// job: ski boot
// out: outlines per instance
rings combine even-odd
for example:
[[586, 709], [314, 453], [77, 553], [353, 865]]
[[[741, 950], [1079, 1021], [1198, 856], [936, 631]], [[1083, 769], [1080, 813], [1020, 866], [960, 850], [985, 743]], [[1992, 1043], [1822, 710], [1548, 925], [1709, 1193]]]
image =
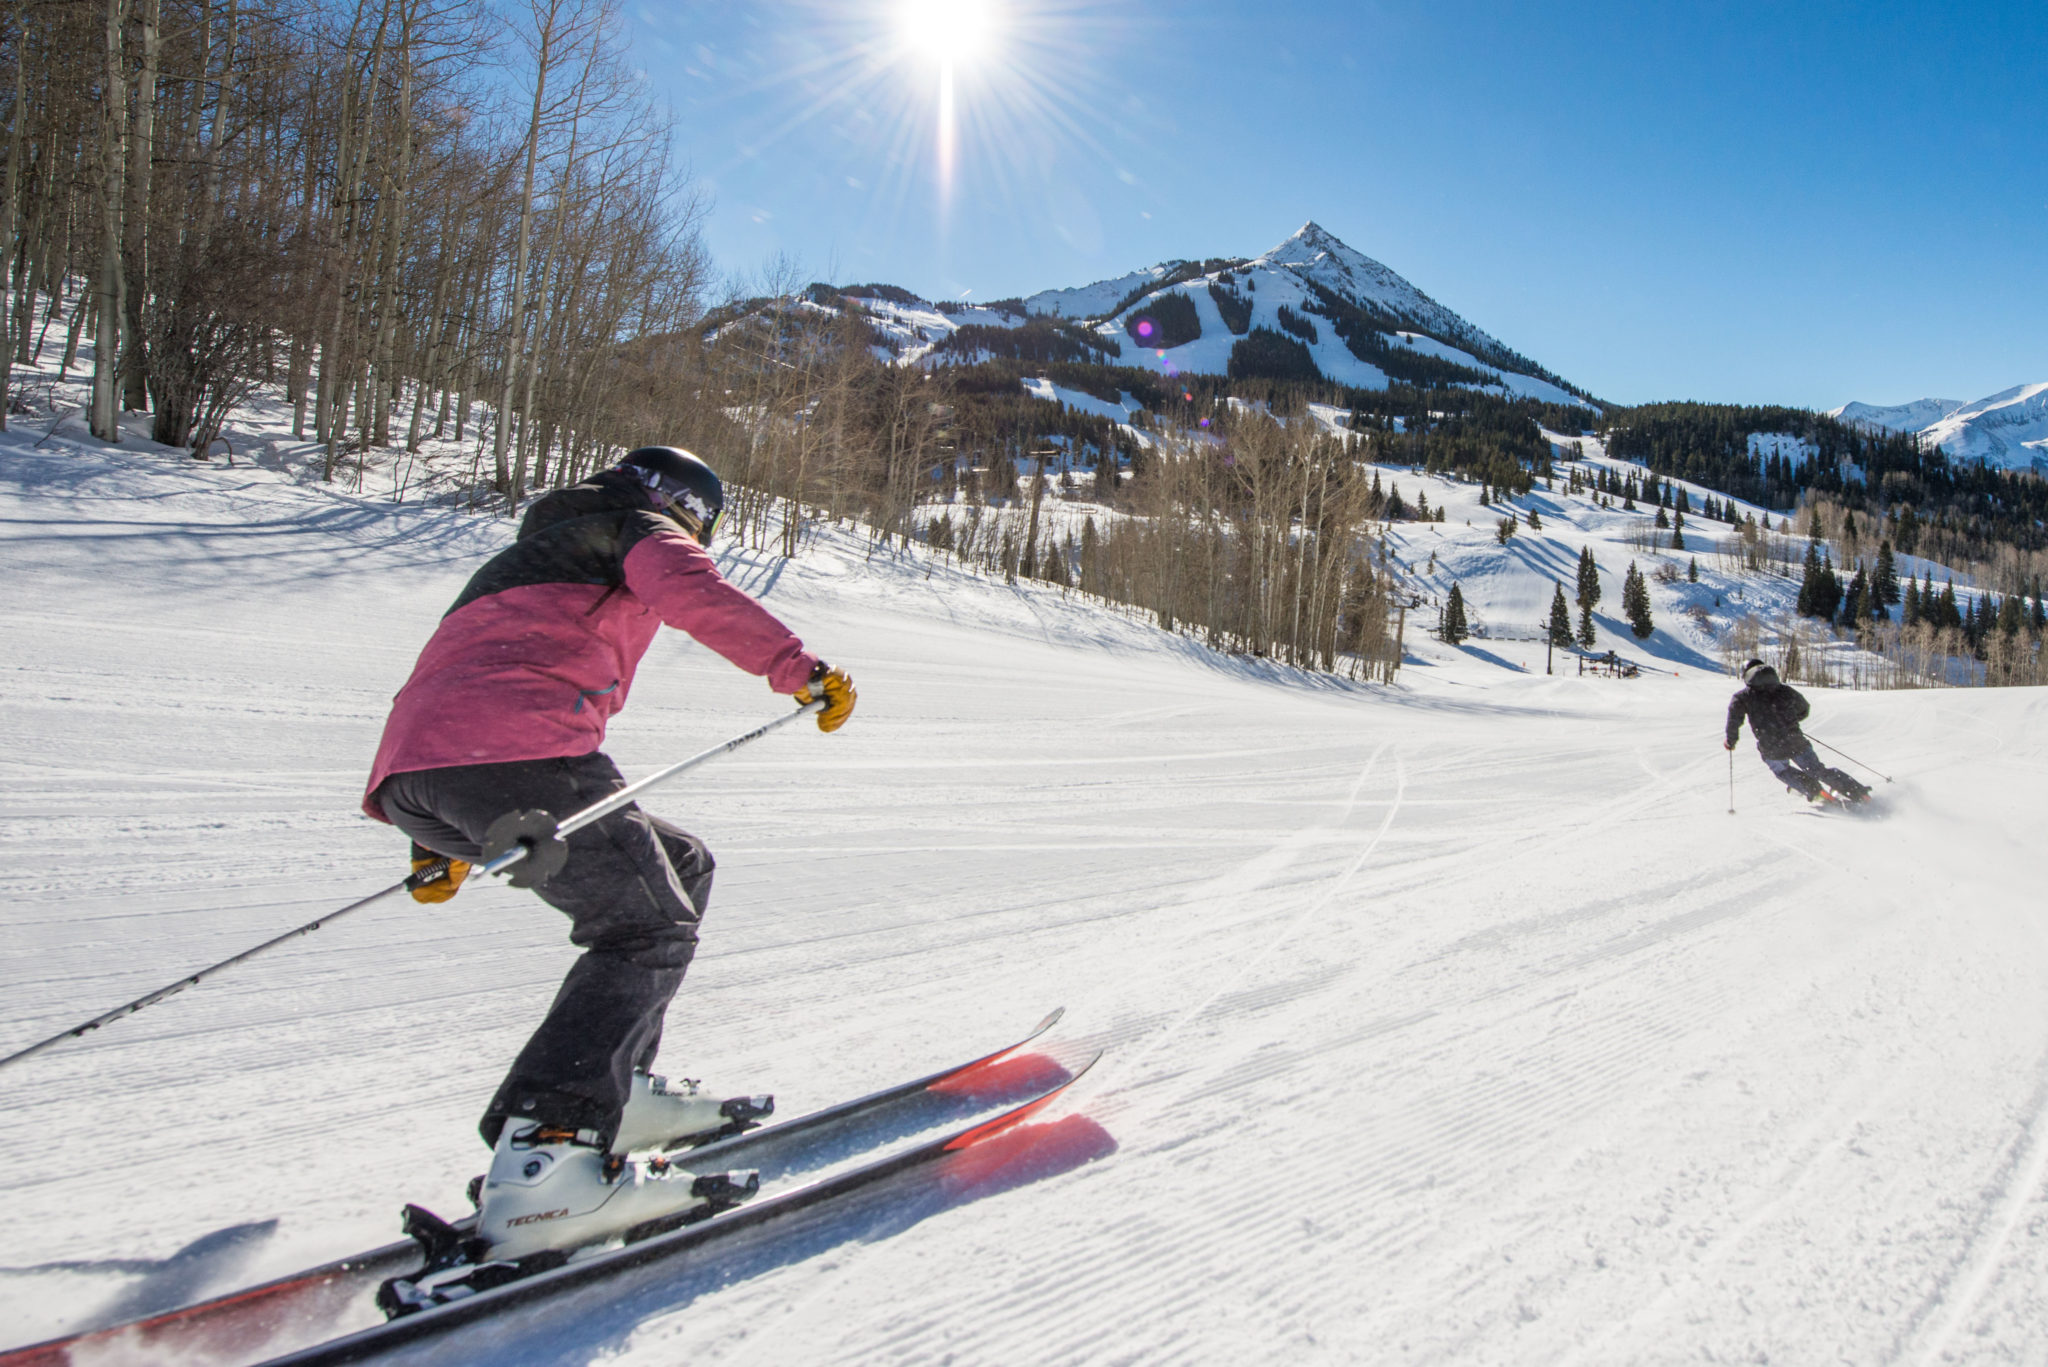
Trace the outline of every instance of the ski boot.
[[654, 1226], [673, 1227], [700, 1219], [746, 1199], [758, 1190], [758, 1174], [752, 1171], [697, 1175], [657, 1156], [636, 1159], [619, 1152], [605, 1152], [593, 1132], [555, 1129], [525, 1119], [508, 1119], [481, 1191], [476, 1234], [491, 1261], [518, 1260], [535, 1254], [581, 1248], [621, 1237], [631, 1240], [658, 1231]]
[[384, 1282], [376, 1303], [392, 1319], [561, 1266], [573, 1256], [617, 1240], [630, 1243], [707, 1219], [747, 1200], [759, 1191], [759, 1175], [754, 1169], [695, 1174], [658, 1155], [634, 1158], [606, 1151], [597, 1131], [560, 1129], [517, 1117], [507, 1119], [477, 1197], [479, 1207], [473, 1232], [466, 1232], [417, 1206], [406, 1206], [404, 1230], [422, 1246], [427, 1261], [419, 1273]]
[[665, 1150], [698, 1145], [740, 1133], [755, 1126], [773, 1111], [773, 1096], [761, 1095], [719, 1099], [705, 1093], [695, 1079], [681, 1079], [674, 1083], [661, 1076], [635, 1071], [618, 1130], [609, 1147], [618, 1154], [654, 1149]]

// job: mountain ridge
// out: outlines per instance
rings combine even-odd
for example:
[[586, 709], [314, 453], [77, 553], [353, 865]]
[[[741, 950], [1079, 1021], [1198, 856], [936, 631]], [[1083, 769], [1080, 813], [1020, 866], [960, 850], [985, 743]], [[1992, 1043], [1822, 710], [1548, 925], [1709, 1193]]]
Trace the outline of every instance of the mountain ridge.
[[[1598, 405], [1590, 394], [1514, 350], [1428, 295], [1401, 275], [1311, 221], [1258, 256], [1168, 260], [1084, 285], [1043, 290], [1024, 298], [981, 304], [931, 302], [892, 285], [826, 292], [855, 298], [888, 358], [906, 364], [971, 363], [1003, 354], [1032, 360], [1061, 345], [1111, 365], [1136, 365], [1162, 373], [1311, 380], [1381, 391], [1396, 383], [1456, 385], [1567, 405]], [[1001, 335], [1036, 326], [1031, 342]]]
[[1926, 398], [1899, 405], [1875, 406], [1851, 401], [1827, 413], [1849, 424], [1900, 433], [1916, 433], [1954, 459], [1974, 461], [2003, 468], [2048, 473], [2048, 382], [2017, 385], [1971, 402]]

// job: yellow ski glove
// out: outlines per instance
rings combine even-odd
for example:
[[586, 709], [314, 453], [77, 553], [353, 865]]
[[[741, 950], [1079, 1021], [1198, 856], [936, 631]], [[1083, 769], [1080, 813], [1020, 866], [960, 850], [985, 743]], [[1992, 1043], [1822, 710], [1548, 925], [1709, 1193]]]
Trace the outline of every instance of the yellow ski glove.
[[825, 701], [825, 707], [817, 716], [819, 730], [829, 733], [841, 727], [853, 712], [857, 701], [857, 694], [850, 676], [842, 670], [821, 663], [812, 674], [810, 682], [794, 696], [800, 706], [808, 705], [819, 697]]
[[433, 867], [444, 862], [447, 866], [444, 874], [425, 882], [414, 884], [408, 879], [410, 894], [414, 900], [423, 904], [433, 904], [445, 902], [453, 898], [470, 871], [471, 865], [467, 862], [438, 855], [415, 842], [412, 847], [411, 865], [414, 880]]

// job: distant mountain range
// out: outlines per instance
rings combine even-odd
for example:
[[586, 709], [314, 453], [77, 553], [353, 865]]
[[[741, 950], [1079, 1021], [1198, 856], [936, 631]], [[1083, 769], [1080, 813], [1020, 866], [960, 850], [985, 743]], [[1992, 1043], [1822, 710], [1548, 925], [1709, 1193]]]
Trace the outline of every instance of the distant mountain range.
[[1994, 466], [2048, 473], [2048, 383], [2022, 384], [1971, 403], [1929, 398], [1892, 406], [1876, 406], [1852, 402], [1830, 411], [1830, 416], [1872, 429], [1918, 434], [1954, 459], [1978, 461]]
[[[1385, 389], [1393, 382], [1459, 384], [1563, 404], [1590, 404], [1590, 395], [1479, 329], [1384, 265], [1356, 251], [1312, 221], [1258, 257], [1163, 262], [1116, 278], [984, 304], [933, 303], [893, 285], [852, 286], [836, 293], [857, 303], [884, 348], [899, 362], [970, 362], [1002, 354], [1042, 355], [1053, 340], [1064, 337], [1075, 358], [1181, 374], [1319, 379], [1363, 389]], [[1043, 341], [996, 335], [991, 329], [1037, 333]]]

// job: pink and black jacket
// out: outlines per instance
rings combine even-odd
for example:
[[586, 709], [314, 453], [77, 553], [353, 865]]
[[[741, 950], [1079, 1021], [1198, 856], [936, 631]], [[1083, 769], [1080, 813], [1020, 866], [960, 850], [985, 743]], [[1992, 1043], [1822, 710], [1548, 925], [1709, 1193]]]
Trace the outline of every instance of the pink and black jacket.
[[443, 619], [393, 703], [365, 794], [363, 809], [376, 820], [389, 820], [374, 799], [379, 785], [393, 773], [485, 763], [584, 755], [601, 747], [609, 717], [624, 707], [637, 666], [661, 623], [678, 628], [785, 695], [800, 691], [819, 662], [787, 627], [719, 574], [710, 555], [670, 519], [653, 511], [648, 493], [633, 475], [608, 471], [535, 501], [522, 522], [517, 541], [480, 568]]

